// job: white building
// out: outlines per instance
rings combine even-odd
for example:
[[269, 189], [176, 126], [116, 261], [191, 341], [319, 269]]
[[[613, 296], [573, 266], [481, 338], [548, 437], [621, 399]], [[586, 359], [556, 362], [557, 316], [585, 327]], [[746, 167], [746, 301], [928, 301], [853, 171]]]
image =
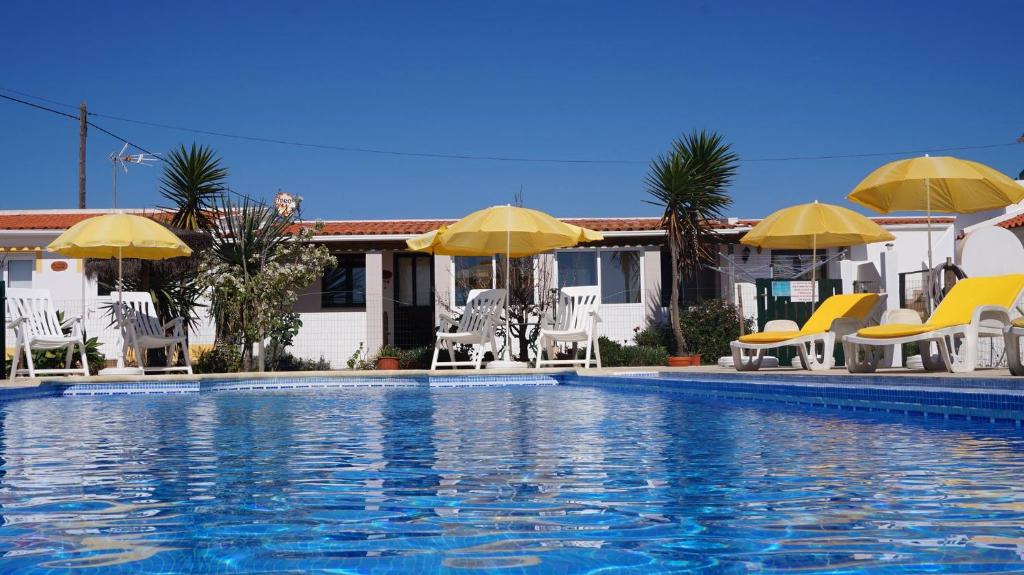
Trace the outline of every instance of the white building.
[[[327, 245], [339, 264], [307, 289], [296, 306], [303, 323], [292, 352], [299, 357], [325, 358], [337, 369], [361, 346], [371, 352], [384, 343], [408, 346], [431, 344], [439, 312], [462, 305], [468, 288], [490, 286], [500, 281], [496, 259], [417, 255], [404, 250], [404, 241], [413, 235], [435, 229], [448, 220], [384, 220], [376, 221], [327, 221], [316, 241]], [[536, 257], [533, 265], [537, 291], [567, 285], [600, 285], [602, 334], [619, 341], [630, 341], [635, 331], [663, 317], [669, 275], [663, 230], [658, 229], [658, 217], [627, 218], [567, 218], [569, 222], [601, 231], [607, 239], [597, 244]], [[4, 255], [3, 278], [9, 287], [32, 287], [50, 290], [57, 306], [70, 315], [84, 315], [87, 333], [99, 336], [109, 359], [114, 356], [117, 335], [103, 309], [110, 296], [101, 296], [96, 281], [83, 274], [83, 262], [47, 252], [45, 246], [75, 222], [105, 212], [97, 210], [0, 210], [0, 254]], [[899, 307], [914, 297], [913, 284], [898, 294], [900, 273], [905, 280], [921, 270], [927, 260], [927, 227], [925, 218], [874, 218], [897, 236], [892, 245], [855, 246], [848, 250], [822, 250], [818, 257], [827, 261], [817, 276], [841, 281], [842, 290], [889, 291], [891, 307]], [[682, 286], [690, 296], [725, 298], [734, 302], [740, 293], [745, 315], [757, 317], [756, 280], [770, 278], [781, 281], [808, 277], [809, 252], [750, 250], [737, 241], [757, 220], [731, 218], [714, 224], [723, 241], [717, 267], [704, 271], [696, 285]], [[932, 218], [934, 261], [940, 262], [953, 255], [954, 218]], [[209, 320], [190, 335], [193, 347], [213, 344], [214, 334]], [[8, 352], [14, 335], [7, 332]]]

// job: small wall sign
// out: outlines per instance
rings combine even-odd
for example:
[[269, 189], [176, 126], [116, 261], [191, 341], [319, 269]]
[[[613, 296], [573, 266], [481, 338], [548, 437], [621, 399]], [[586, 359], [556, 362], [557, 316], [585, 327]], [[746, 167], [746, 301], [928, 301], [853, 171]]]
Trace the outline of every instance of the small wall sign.
[[51, 270], [55, 272], [60, 272], [64, 271], [68, 269], [68, 265], [66, 261], [56, 260], [58, 261], [53, 261], [50, 265]]

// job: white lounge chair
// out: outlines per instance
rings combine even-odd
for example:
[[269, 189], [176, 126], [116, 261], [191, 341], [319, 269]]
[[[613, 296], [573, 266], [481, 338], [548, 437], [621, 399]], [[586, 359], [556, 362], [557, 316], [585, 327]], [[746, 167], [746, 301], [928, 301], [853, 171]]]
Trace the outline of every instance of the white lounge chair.
[[[15, 331], [16, 342], [9, 378], [14, 379], [18, 374], [28, 376], [66, 374], [89, 375], [85, 343], [80, 317], [67, 318], [59, 323], [49, 290], [22, 288], [12, 288], [6, 291], [6, 307], [9, 320], [8, 327]], [[32, 355], [33, 351], [66, 349], [65, 369], [36, 369]], [[76, 345], [80, 353], [81, 367], [72, 369]], [[23, 354], [26, 359], [27, 369], [19, 369], [20, 358]], [[70, 335], [63, 331], [70, 327]]]
[[[848, 370], [852, 372], [872, 372], [877, 368], [881, 347], [917, 342], [921, 345], [921, 358], [926, 369], [956, 372], [971, 372], [977, 367], [978, 339], [982, 337], [1004, 337], [1004, 330], [1011, 322], [1011, 313], [1024, 291], [1024, 274], [968, 278], [956, 283], [925, 323], [891, 323], [862, 329], [843, 338]], [[937, 353], [932, 351], [933, 344], [937, 349]]]
[[[148, 292], [122, 292], [120, 298], [115, 291], [112, 295], [114, 315], [122, 337], [122, 358], [126, 357], [128, 349], [134, 350], [137, 365], [146, 372], [163, 372], [182, 371], [192, 375], [192, 371], [183, 317], [178, 317], [164, 324], [160, 323], [152, 298]], [[167, 363], [166, 367], [154, 367], [145, 365], [148, 349], [164, 348]], [[179, 347], [184, 359], [184, 366], [173, 366], [175, 347]]]
[[[453, 319], [442, 312], [439, 330], [437, 334], [431, 367], [431, 371], [443, 366], [449, 367], [472, 366], [480, 370], [485, 352], [485, 346], [489, 346], [492, 353], [496, 358], [498, 352], [496, 329], [506, 299], [506, 290], [502, 289], [481, 290], [469, 297], [457, 327]], [[471, 360], [459, 362], [455, 358], [455, 345], [472, 345]], [[441, 348], [447, 349], [451, 359], [447, 362], [439, 362], [438, 358]], [[453, 332], [449, 331], [453, 327], [457, 329]]]
[[[538, 338], [538, 348], [536, 367], [566, 365], [590, 367], [592, 354], [597, 367], [601, 368], [601, 359], [598, 338], [598, 325], [601, 319], [598, 313], [600, 290], [598, 286], [563, 287], [560, 291], [556, 309], [557, 315], [549, 325], [542, 326]], [[586, 359], [557, 359], [558, 342], [577, 343], [584, 342], [586, 346]], [[548, 359], [541, 359], [546, 350]]]
[[823, 301], [800, 330], [794, 322], [778, 323], [768, 326], [782, 331], [769, 330], [745, 335], [730, 343], [736, 371], [754, 371], [760, 368], [766, 350], [788, 346], [796, 347], [803, 367], [815, 371], [829, 370], [834, 366], [834, 346], [846, 334], [852, 333], [869, 322], [874, 318], [885, 299], [885, 294], [862, 293], [833, 295]]

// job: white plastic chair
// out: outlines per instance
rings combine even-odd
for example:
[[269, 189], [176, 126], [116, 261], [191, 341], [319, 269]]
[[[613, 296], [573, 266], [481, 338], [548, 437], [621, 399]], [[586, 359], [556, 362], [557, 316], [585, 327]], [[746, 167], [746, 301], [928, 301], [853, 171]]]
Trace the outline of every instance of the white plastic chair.
[[[592, 361], [592, 353], [596, 367], [601, 368], [601, 359], [598, 338], [598, 325], [601, 319], [598, 313], [600, 290], [598, 286], [563, 287], [558, 294], [557, 315], [550, 324], [542, 327], [538, 337], [538, 352], [536, 362], [538, 368], [544, 365], [569, 365], [589, 367]], [[562, 360], [557, 359], [558, 342], [575, 343], [586, 342], [586, 358], [582, 360], [577, 358]], [[541, 359], [546, 350], [548, 359]]]
[[[456, 324], [449, 315], [442, 313], [430, 370], [443, 366], [456, 368], [460, 366], [472, 366], [480, 370], [485, 352], [485, 346], [489, 346], [492, 353], [496, 358], [498, 352], [496, 328], [506, 297], [506, 289], [490, 289], [471, 294], [468, 300], [461, 318], [454, 332], [448, 331]], [[455, 360], [455, 344], [472, 346], [471, 360], [459, 362]], [[438, 358], [441, 348], [447, 349], [451, 359], [447, 362], [439, 362]]]
[[[122, 359], [126, 354], [128, 349], [134, 349], [137, 365], [146, 372], [163, 372], [182, 371], [192, 375], [192, 370], [183, 318], [178, 317], [164, 324], [160, 323], [152, 298], [148, 292], [122, 292], [119, 305], [117, 292], [112, 293], [114, 315], [122, 336]], [[146, 350], [164, 348], [167, 361], [166, 367], [145, 366]], [[180, 347], [185, 366], [173, 366], [175, 346]]]
[[[18, 374], [33, 377], [38, 375], [67, 374], [89, 375], [84, 336], [80, 317], [65, 318], [64, 322], [59, 322], [49, 290], [22, 288], [10, 288], [6, 294], [6, 302], [7, 314], [10, 320], [7, 326], [15, 331], [16, 342], [9, 378], [14, 379]], [[35, 369], [32, 353], [38, 350], [66, 350], [65, 369]], [[79, 349], [82, 366], [76, 369], [71, 368], [76, 345]], [[27, 369], [19, 369], [20, 357], [25, 354]], [[64, 329], [71, 328], [71, 334], [65, 334]]]

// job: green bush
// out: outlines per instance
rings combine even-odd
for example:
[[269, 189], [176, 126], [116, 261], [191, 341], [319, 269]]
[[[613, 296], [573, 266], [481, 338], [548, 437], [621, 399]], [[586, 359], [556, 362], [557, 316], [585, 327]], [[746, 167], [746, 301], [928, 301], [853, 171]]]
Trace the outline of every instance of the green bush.
[[650, 326], [642, 330], [637, 327], [633, 342], [638, 346], [651, 347], [668, 347], [666, 338], [671, 339], [672, 335], [667, 329], [668, 326], [660, 325]]
[[[723, 300], [714, 299], [703, 301], [687, 309], [681, 310], [681, 326], [689, 349], [684, 351], [695, 354], [700, 354], [706, 361], [713, 362], [720, 357], [731, 354], [729, 343], [739, 337], [739, 325], [740, 317], [737, 307]], [[746, 333], [753, 331], [753, 322], [748, 318], [744, 320]]]
[[399, 355], [400, 369], [429, 369], [431, 363], [434, 346], [419, 347], [399, 350]]
[[[646, 345], [624, 346], [603, 336], [598, 339], [603, 367], [629, 367], [652, 366], [667, 366], [668, 351], [663, 345]], [[585, 350], [580, 350], [579, 354], [585, 354]]]
[[193, 366], [194, 373], [236, 373], [241, 371], [242, 363], [241, 352], [237, 345], [218, 343], [212, 348], [204, 351], [200, 353]]
[[330, 363], [321, 355], [319, 359], [315, 359], [300, 358], [296, 357], [289, 352], [284, 352], [279, 358], [274, 370], [272, 371], [328, 371], [332, 369]]

